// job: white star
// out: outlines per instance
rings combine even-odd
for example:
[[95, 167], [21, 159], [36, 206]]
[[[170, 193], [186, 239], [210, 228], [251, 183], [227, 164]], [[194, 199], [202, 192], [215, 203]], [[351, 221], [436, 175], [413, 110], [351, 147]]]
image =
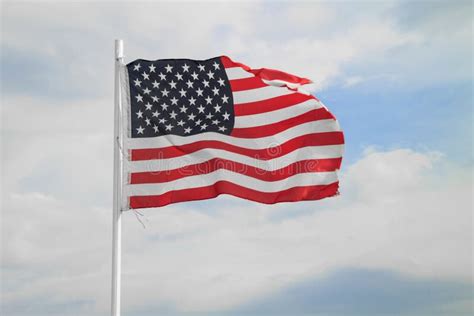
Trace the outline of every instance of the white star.
[[154, 117], [158, 117], [159, 115], [159, 113], [156, 109], [155, 112], [152, 113], [153, 118]]
[[140, 95], [136, 95], [138, 96], [135, 96], [137, 100], [137, 102], [142, 102], [143, 101], [143, 97]]
[[151, 125], [150, 119], [148, 118], [146, 118], [145, 121], [147, 125], [147, 126]]
[[218, 82], [220, 86], [224, 86], [225, 85], [225, 81], [223, 79], [219, 78]]
[[176, 73], [175, 75], [177, 78], [177, 80], [182, 80], [183, 75], [179, 73]]
[[170, 130], [174, 127], [173, 126], [172, 124], [168, 124], [167, 126], [166, 124], [166, 130], [168, 131], [172, 131]]
[[137, 134], [143, 134], [144, 128], [143, 129], [140, 125], [137, 129]]
[[181, 96], [181, 97], [185, 97], [186, 95], [186, 91], [183, 89], [182, 88], [179, 92]]
[[198, 109], [199, 113], [204, 113], [205, 107], [204, 108], [201, 104], [197, 109]]
[[216, 87], [215, 86], [213, 90], [212, 90], [214, 94], [214, 95], [218, 95], [219, 93], [219, 89]]
[[164, 124], [166, 121], [166, 119], [164, 118], [160, 119], [159, 118], [159, 123]]
[[221, 106], [217, 104], [216, 103], [216, 107], [215, 105], [214, 108], [216, 112], [220, 112], [221, 108]]
[[193, 86], [193, 81], [192, 83], [189, 79], [186, 83], [188, 87], [188, 88], [192, 88]]
[[207, 124], [203, 124], [201, 127], [201, 130], [205, 130], [206, 129], [208, 125]]
[[180, 110], [182, 113], [186, 113], [187, 109], [188, 108], [183, 105], [180, 109]]
[[201, 65], [198, 65], [199, 70], [201, 71], [205, 71], [205, 66], [200, 64]]
[[212, 99], [209, 95], [205, 100], [206, 100], [207, 104], [211, 104], [212, 103]]
[[165, 89], [161, 91], [163, 97], [164, 96], [168, 96], [169, 91], [166, 90], [166, 87]]
[[224, 120], [229, 120], [230, 114], [229, 115], [226, 111], [223, 115]]
[[158, 102], [158, 98], [159, 99], [157, 96], [151, 96], [151, 97], [153, 101], [154, 102]]
[[195, 123], [196, 125], [200, 125], [202, 122], [201, 118], [200, 120], [199, 118]]
[[154, 125], [153, 128], [156, 134], [157, 132], [158, 134], [159, 129], [158, 126]]
[[166, 80], [166, 75], [160, 72], [160, 74], [158, 75], [160, 78], [160, 80]]
[[213, 67], [214, 65], [215, 70], [218, 70], [220, 68], [218, 63], [214, 62]]
[[172, 105], [177, 105], [178, 99], [177, 100], [174, 96], [170, 101], [171, 101]]
[[221, 97], [223, 103], [228, 103], [228, 98], [225, 94], [223, 97]]
[[166, 104], [166, 103], [162, 103], [164, 104], [161, 104], [161, 108], [162, 107], [165, 112], [169, 106], [169, 105]]
[[188, 120], [194, 120], [196, 116], [196, 114], [195, 116], [192, 112], [189, 116], [188, 114]]
[[190, 75], [193, 77], [193, 80], [197, 80], [198, 78], [198, 74], [196, 72], [192, 72], [194, 73]]
[[156, 67], [152, 64], [149, 66], [150, 72], [150, 73], [153, 72], [155, 72]]
[[173, 111], [170, 113], [170, 117], [173, 119], [175, 119], [177, 115], [178, 114], [174, 111]]
[[144, 80], [148, 80], [149, 78], [149, 74], [148, 74], [145, 72], [143, 72], [142, 75]]
[[144, 95], [145, 94], [148, 94], [152, 91], [150, 89], [146, 88], [143, 90]]
[[153, 105], [148, 102], [145, 106], [146, 108], [146, 110], [151, 110], [152, 106]]
[[181, 120], [177, 122], [177, 125], [180, 126], [184, 126], [185, 122], [182, 120]]
[[171, 72], [173, 67], [172, 66], [168, 64], [165, 68], [166, 70], [166, 72]]
[[134, 82], [135, 86], [140, 86], [141, 85], [141, 81], [139, 79], [138, 81], [138, 77]]
[[188, 72], [189, 70], [189, 66], [186, 64], [185, 64], [181, 67], [183, 68], [183, 72]]
[[195, 105], [195, 104], [196, 98], [195, 100], [192, 96], [189, 100], [190, 105]]
[[206, 119], [212, 119], [213, 116], [212, 113], [209, 112], [206, 116]]
[[205, 87], [209, 87], [209, 81], [203, 80], [203, 82], [202, 82], [204, 86]]
[[177, 83], [176, 83], [173, 81], [172, 81], [169, 83], [171, 88], [176, 88]]
[[189, 127], [187, 128], [185, 128], [184, 131], [185, 134], [189, 134], [190, 133], [192, 129]]
[[134, 65], [134, 71], [139, 71], [139, 70], [141, 67], [140, 63], [136, 64], [138, 65]]
[[153, 84], [153, 88], [158, 88], [159, 87], [159, 83], [155, 80], [152, 84]]
[[208, 79], [213, 79], [214, 77], [214, 73], [210, 71], [207, 73], [207, 76], [210, 78]]
[[216, 119], [212, 121], [212, 124], [217, 125], [221, 122], [220, 121]]
[[142, 113], [140, 109], [137, 113], [136, 113], [138, 118], [143, 118], [143, 111]]
[[220, 132], [221, 131], [224, 132], [227, 128], [224, 126], [222, 126], [218, 128]]
[[203, 90], [200, 88], [199, 87], [196, 91], [197, 95], [199, 96], [203, 96]]

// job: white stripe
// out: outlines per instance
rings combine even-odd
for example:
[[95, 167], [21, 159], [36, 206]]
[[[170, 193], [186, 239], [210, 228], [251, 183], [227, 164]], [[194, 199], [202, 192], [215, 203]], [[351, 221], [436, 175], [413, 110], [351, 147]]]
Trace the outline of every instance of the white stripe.
[[270, 85], [278, 87], [287, 86], [291, 88], [297, 88], [301, 86], [301, 84], [297, 83], [293, 83], [277, 79], [273, 80], [262, 79], [263, 82], [269, 85]]
[[261, 126], [279, 122], [288, 119], [305, 113], [312, 110], [318, 109], [323, 107], [317, 100], [311, 99], [295, 105], [274, 111], [251, 115], [241, 116], [236, 116], [235, 119], [234, 128], [241, 128]]
[[254, 74], [246, 71], [240, 67], [233, 67], [231, 68], [226, 68], [225, 70], [227, 74], [228, 80], [232, 80], [239, 79], [254, 77]]
[[[344, 145], [329, 145], [327, 146], [322, 146], [306, 147], [300, 148], [283, 156], [269, 160], [262, 160], [235, 153], [220, 149], [202, 149], [191, 154], [178, 157], [158, 160], [130, 161], [124, 161], [124, 169], [130, 172], [149, 172], [156, 171], [156, 172], [176, 169], [191, 165], [205, 162], [214, 158], [219, 158], [240, 163], [262, 169], [268, 171], [274, 171], [285, 167], [297, 161], [312, 159], [318, 159], [337, 158], [342, 157]], [[269, 152], [274, 152], [278, 154], [277, 148], [273, 151], [269, 148]]]
[[281, 96], [296, 93], [295, 91], [290, 90], [284, 87], [265, 86], [267, 87], [263, 87], [255, 89], [238, 91], [233, 93], [233, 101], [236, 106], [240, 104], [259, 101]]
[[304, 85], [308, 85], [307, 84], [303, 84], [287, 82], [282, 80], [270, 80], [262, 79], [263, 82], [269, 85], [279, 87], [286, 86], [293, 89], [297, 89], [298, 92], [307, 95], [311, 95], [311, 93], [303, 88]]
[[160, 148], [174, 146], [181, 146], [192, 142], [212, 140], [225, 142], [236, 146], [253, 149], [261, 149], [268, 148], [269, 144], [276, 143], [281, 144], [295, 137], [315, 132], [336, 131], [341, 131], [337, 121], [332, 119], [313, 121], [307, 123], [301, 124], [271, 136], [251, 139], [238, 138], [218, 133], [210, 132], [190, 136], [166, 135], [157, 137], [141, 138], [124, 138], [124, 144], [125, 150], [131, 149], [150, 148]]
[[297, 174], [286, 179], [274, 182], [270, 182], [261, 180], [223, 169], [220, 169], [208, 174], [199, 175], [182, 178], [174, 181], [164, 183], [150, 184], [142, 184], [126, 185], [125, 192], [130, 196], [156, 195], [160, 195], [170, 191], [209, 186], [214, 184], [219, 181], [226, 181], [234, 183], [256, 191], [267, 192], [276, 192], [296, 187], [316, 185], [326, 185], [338, 181], [337, 176], [335, 172], [322, 172]]

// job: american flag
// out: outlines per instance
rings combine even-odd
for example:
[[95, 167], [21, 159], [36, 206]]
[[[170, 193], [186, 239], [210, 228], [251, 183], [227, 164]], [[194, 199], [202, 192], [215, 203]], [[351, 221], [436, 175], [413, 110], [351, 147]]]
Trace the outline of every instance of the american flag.
[[136, 60], [123, 67], [122, 83], [124, 152], [126, 156], [123, 169], [124, 179], [123, 192], [125, 209], [156, 207], [179, 202], [213, 198], [221, 194], [227, 194], [253, 201], [270, 204], [284, 202], [320, 199], [336, 195], [339, 187], [337, 172], [341, 164], [344, 141], [343, 134], [336, 119], [317, 98], [300, 90], [300, 86], [311, 82], [307, 79], [272, 69], [253, 69], [224, 56], [206, 60], [168, 59], [150, 61], [141, 59]]

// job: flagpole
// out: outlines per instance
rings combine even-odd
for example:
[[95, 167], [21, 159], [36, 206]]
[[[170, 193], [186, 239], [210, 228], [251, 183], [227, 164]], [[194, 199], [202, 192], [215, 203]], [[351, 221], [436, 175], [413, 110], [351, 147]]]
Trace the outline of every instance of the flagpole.
[[120, 316], [121, 272], [121, 211], [121, 192], [122, 170], [123, 157], [120, 155], [121, 133], [122, 102], [120, 92], [120, 68], [123, 63], [123, 41], [118, 39], [115, 42], [115, 81], [114, 112], [114, 162], [113, 195], [113, 226], [112, 259], [112, 282], [111, 305], [111, 316]]

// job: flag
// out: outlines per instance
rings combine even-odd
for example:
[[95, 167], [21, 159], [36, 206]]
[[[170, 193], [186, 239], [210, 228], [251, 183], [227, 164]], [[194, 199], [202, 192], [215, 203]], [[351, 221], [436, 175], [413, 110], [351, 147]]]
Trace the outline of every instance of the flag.
[[136, 60], [123, 67], [121, 84], [123, 108], [122, 126], [124, 163], [123, 168], [123, 201], [125, 209], [133, 209], [164, 206], [172, 203], [213, 198], [223, 193], [266, 204], [307, 200], [316, 200], [336, 195], [339, 187], [337, 172], [341, 164], [344, 141], [343, 134], [336, 119], [316, 97], [302, 91], [301, 86], [312, 81], [284, 72], [265, 68], [255, 69], [223, 56], [200, 61], [187, 59]]

